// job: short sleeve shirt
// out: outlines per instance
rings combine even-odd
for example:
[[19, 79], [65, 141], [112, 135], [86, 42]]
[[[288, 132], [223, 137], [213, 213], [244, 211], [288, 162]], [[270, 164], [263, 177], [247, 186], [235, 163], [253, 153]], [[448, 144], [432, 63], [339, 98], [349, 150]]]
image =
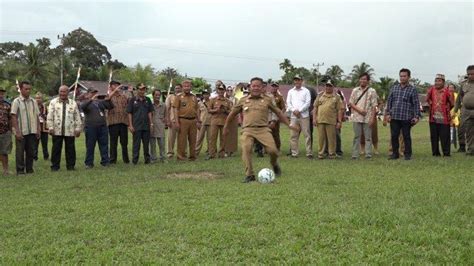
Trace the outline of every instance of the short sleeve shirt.
[[148, 114], [154, 111], [153, 105], [150, 99], [146, 97], [142, 98], [136, 97], [132, 97], [128, 103], [127, 108], [127, 113], [132, 114], [132, 120], [133, 126], [135, 130], [144, 130], [146, 131], [150, 130], [150, 125], [148, 117]]
[[35, 100], [30, 97], [26, 98], [20, 95], [19, 97], [15, 98], [12, 104], [11, 109], [11, 114], [17, 115], [18, 125], [19, 129], [22, 135], [36, 134], [38, 129], [38, 123], [39, 109], [37, 104]]
[[333, 94], [321, 93], [323, 94], [318, 95], [314, 103], [314, 108], [317, 108], [317, 115], [318, 123], [334, 125], [337, 123], [338, 112], [344, 108], [342, 101], [339, 95]]

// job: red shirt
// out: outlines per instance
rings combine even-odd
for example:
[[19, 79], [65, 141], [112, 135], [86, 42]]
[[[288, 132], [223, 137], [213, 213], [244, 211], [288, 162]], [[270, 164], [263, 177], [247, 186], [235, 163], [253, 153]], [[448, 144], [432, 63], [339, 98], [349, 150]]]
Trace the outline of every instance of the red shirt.
[[434, 87], [429, 88], [426, 101], [428, 102], [430, 109], [430, 114], [429, 119], [430, 123], [446, 124], [450, 124], [451, 119], [450, 115], [450, 111], [453, 106], [453, 96], [451, 92], [447, 88], [443, 88], [439, 90]]

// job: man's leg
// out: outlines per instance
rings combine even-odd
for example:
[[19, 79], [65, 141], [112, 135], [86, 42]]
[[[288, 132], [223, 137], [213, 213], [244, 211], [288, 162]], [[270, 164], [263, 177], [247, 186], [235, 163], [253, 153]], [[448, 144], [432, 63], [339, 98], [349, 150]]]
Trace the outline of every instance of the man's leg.
[[66, 162], [67, 170], [74, 170], [76, 161], [75, 139], [75, 137], [71, 136], [66, 136], [68, 137], [64, 137], [65, 145], [66, 158]]
[[274, 139], [276, 146], [279, 152], [281, 147], [280, 130], [280, 122], [276, 122], [273, 129], [272, 130], [272, 135]]
[[300, 119], [300, 121], [301, 131], [302, 131], [305, 138], [305, 144], [306, 152], [306, 156], [311, 157], [313, 156], [312, 144], [310, 126], [310, 122], [309, 117], [305, 118]]
[[366, 158], [371, 158], [372, 156], [372, 129], [369, 125], [368, 123], [363, 123], [362, 126], [362, 131], [364, 132], [365, 138], [365, 144], [366, 142], [365, 149], [365, 154]]
[[200, 129], [199, 129], [197, 134], [196, 151], [196, 155], [200, 155], [199, 154], [202, 148], [204, 141], [206, 135], [207, 127], [208, 126], [202, 125]]
[[405, 145], [405, 149], [404, 154], [405, 159], [410, 159], [412, 155], [412, 151], [411, 132], [411, 121], [407, 120], [405, 121], [401, 121], [402, 125], [402, 132]]
[[157, 139], [159, 138], [154, 137], [150, 137], [150, 157], [151, 161], [156, 161], [157, 159], [157, 155], [156, 151]]
[[218, 129], [219, 141], [219, 145], [220, 147], [218, 152], [218, 156], [219, 158], [223, 158], [225, 154], [225, 148], [226, 142], [224, 141], [223, 130], [223, 126], [219, 126]]
[[119, 124], [109, 125], [110, 144], [110, 162], [111, 164], [115, 164], [117, 161], [117, 150], [120, 127]]
[[109, 135], [107, 126], [102, 126], [98, 128], [98, 139], [99, 147], [101, 158], [101, 165], [104, 166], [108, 166], [110, 163], [108, 141], [108, 135]]
[[145, 164], [151, 163], [150, 162], [150, 154], [149, 150], [150, 138], [150, 132], [149, 130], [146, 130], [142, 131], [142, 139], [144, 154]]
[[253, 168], [252, 163], [252, 148], [254, 143], [254, 139], [249, 131], [255, 130], [251, 128], [247, 128], [243, 130], [241, 137], [241, 138], [242, 160], [244, 164], [245, 168], [245, 174], [247, 177], [252, 176], [254, 176]]
[[401, 121], [397, 120], [391, 120], [390, 123], [391, 137], [392, 153], [391, 157], [394, 158], [399, 158], [400, 155], [399, 150], [399, 139], [401, 128]]
[[86, 154], [85, 163], [86, 167], [90, 167], [94, 166], [94, 159], [95, 147], [97, 140], [97, 131], [98, 133], [97, 127], [85, 127], [85, 131], [86, 149]]
[[37, 141], [37, 138], [35, 134], [25, 135], [25, 167], [26, 173], [32, 173], [34, 172], [33, 167], [33, 160], [34, 162], [33, 156], [34, 158], [35, 145]]
[[327, 136], [325, 126], [327, 125], [323, 124], [319, 123], [318, 125], [317, 123], [318, 137], [318, 142], [319, 146], [318, 157], [320, 158], [324, 158], [325, 151], [327, 147], [326, 146], [327, 140]]
[[298, 156], [299, 152], [299, 141], [300, 132], [302, 131], [302, 127], [299, 119], [293, 118], [291, 118], [291, 124], [292, 126], [299, 125], [300, 127], [300, 131], [296, 131], [292, 130], [290, 132], [290, 145], [292, 156]]
[[336, 136], [335, 134], [336, 140], [336, 146], [335, 150], [337, 155], [341, 156], [343, 155], [342, 146], [341, 133], [342, 135], [341, 129], [336, 129]]
[[196, 158], [196, 145], [197, 129], [197, 125], [195, 120], [190, 120], [188, 132], [189, 150], [189, 159], [191, 160], [195, 160]]
[[48, 160], [49, 158], [48, 146], [48, 142], [49, 134], [46, 132], [41, 132], [41, 140], [43, 155], [44, 160]]
[[164, 136], [162, 137], [157, 138], [158, 146], [159, 146], [160, 156], [160, 160], [163, 161], [165, 157], [166, 152], [165, 147], [165, 140]]
[[278, 156], [278, 151], [275, 144], [274, 140], [271, 134], [271, 130], [267, 128], [258, 128], [252, 135], [253, 138], [258, 139], [258, 141], [262, 144], [265, 149], [265, 150], [270, 157], [270, 162], [272, 166], [275, 170], [278, 168], [278, 173], [276, 170], [275, 173], [276, 175], [280, 175], [279, 170], [280, 172], [279, 167], [277, 162]]
[[327, 143], [328, 147], [329, 158], [335, 158], [337, 151], [336, 152], [337, 142], [337, 133], [336, 126], [334, 125], [325, 124], [326, 131], [328, 144]]
[[466, 133], [465, 120], [466, 120], [465, 116], [465, 112], [464, 112], [461, 110], [459, 122], [458, 131], [458, 139], [459, 147], [458, 152], [466, 152]]
[[168, 158], [170, 158], [174, 156], [174, 147], [176, 140], [177, 131], [171, 127], [168, 127], [168, 141], [167, 154]]
[[450, 138], [450, 125], [442, 124], [439, 125], [440, 129], [439, 134], [440, 136], [441, 146], [443, 153], [444, 156], [450, 156], [450, 149], [451, 145]]
[[139, 131], [135, 131], [132, 136], [133, 136], [133, 140], [132, 157], [132, 162], [133, 164], [137, 164], [139, 159], [140, 145], [141, 140], [141, 136], [139, 133]]
[[430, 140], [431, 144], [432, 156], [439, 156], [441, 155], [439, 149], [439, 140], [438, 127], [436, 123], [431, 122], [429, 123], [430, 135]]
[[358, 158], [360, 153], [361, 139], [361, 135], [363, 131], [362, 128], [362, 123], [354, 122], [353, 123], [353, 127], [354, 135], [352, 151], [352, 158]]
[[466, 143], [466, 155], [474, 156], [474, 118], [470, 118], [470, 119], [465, 120], [465, 125]]
[[[51, 170], [55, 171], [60, 169], [60, 165], [62, 149], [63, 137], [61, 136], [53, 136], [52, 139], [53, 144], [52, 142], [51, 166]], [[67, 150], [66, 152], [66, 157], [67, 155]]]
[[16, 168], [17, 174], [24, 174], [25, 172], [25, 136], [22, 136], [24, 137], [20, 140], [16, 139], [15, 151], [16, 159]]
[[128, 164], [130, 161], [128, 151], [128, 126], [125, 124], [119, 124], [119, 131], [120, 141], [122, 152], [122, 159], [124, 163]]
[[186, 150], [188, 138], [189, 128], [189, 120], [185, 119], [179, 119], [180, 123], [180, 128], [178, 133], [177, 154], [177, 160], [185, 160], [186, 158]]
[[208, 157], [209, 159], [217, 157], [216, 156], [217, 150], [217, 146], [218, 130], [219, 126], [214, 124], [210, 126], [210, 132], [209, 149], [209, 155]]

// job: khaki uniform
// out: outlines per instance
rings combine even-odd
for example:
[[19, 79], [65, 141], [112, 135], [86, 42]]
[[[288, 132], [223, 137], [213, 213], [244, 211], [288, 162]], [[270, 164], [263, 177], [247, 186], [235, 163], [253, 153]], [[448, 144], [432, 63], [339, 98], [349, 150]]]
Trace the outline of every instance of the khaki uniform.
[[196, 148], [197, 126], [196, 124], [198, 116], [198, 102], [196, 96], [192, 94], [185, 94], [183, 93], [176, 96], [172, 103], [172, 107], [176, 109], [179, 123], [180, 127], [178, 132], [177, 153], [177, 160], [186, 160], [186, 147], [189, 142], [189, 160], [196, 160]]
[[209, 106], [211, 110], [219, 107], [219, 110], [211, 115], [210, 131], [209, 152], [209, 158], [216, 158], [217, 142], [217, 138], [219, 137], [220, 146], [219, 151], [219, 157], [223, 157], [225, 152], [224, 148], [225, 144], [223, 136], [223, 129], [227, 116], [230, 112], [232, 106], [232, 102], [228, 99], [224, 97], [219, 97], [211, 99]]
[[456, 113], [458, 109], [461, 108], [461, 123], [464, 127], [466, 139], [466, 155], [474, 155], [474, 81], [465, 81], [461, 83], [460, 92], [458, 98], [460, 97], [461, 99], [457, 101], [454, 110]]
[[[277, 148], [279, 151], [281, 147], [280, 130], [280, 122], [277, 118], [274, 128], [270, 129], [272, 130], [272, 135], [274, 139]], [[273, 96], [276, 107], [280, 109], [283, 112], [285, 112], [286, 108], [285, 101], [282, 95], [278, 94], [274, 95], [271, 96]]]
[[[234, 153], [237, 152], [238, 146], [238, 131], [239, 123], [238, 119], [234, 119], [228, 126], [229, 133], [224, 140], [225, 146], [224, 144], [225, 151], [229, 156]], [[233, 97], [228, 99], [232, 102], [232, 107], [237, 104], [238, 100], [237, 98]]]
[[[174, 149], [178, 133], [177, 130], [172, 127], [168, 127], [168, 131], [167, 152], [167, 157], [170, 158], [174, 156]], [[171, 94], [170, 94], [166, 99], [165, 103], [168, 120], [169, 121], [171, 122], [175, 120], [174, 116], [174, 112], [172, 112], [172, 104], [177, 95]]]
[[330, 157], [335, 157], [336, 141], [336, 126], [338, 114], [344, 107], [341, 99], [339, 95], [334, 94], [320, 93], [314, 102], [314, 108], [317, 109], [317, 122], [319, 146], [318, 157], [323, 157], [327, 145], [328, 147], [328, 152]]
[[267, 153], [269, 154], [272, 166], [277, 166], [278, 151], [268, 126], [268, 111], [270, 110], [277, 114], [280, 110], [275, 106], [270, 97], [263, 95], [257, 97], [253, 96], [248, 96], [241, 98], [237, 104], [233, 108], [231, 114], [243, 113], [241, 142], [242, 152], [242, 157], [245, 167], [246, 176], [253, 176], [254, 174], [251, 158], [252, 148], [255, 140], [259, 141], [264, 147]]
[[208, 113], [208, 109], [209, 101], [206, 102], [202, 101], [200, 103], [199, 101], [200, 119], [202, 123], [202, 124], [197, 134], [196, 155], [198, 156], [202, 148], [202, 145], [204, 141], [205, 138], [206, 140], [206, 149], [207, 147], [206, 153], [208, 153], [209, 146], [210, 128], [211, 114]]

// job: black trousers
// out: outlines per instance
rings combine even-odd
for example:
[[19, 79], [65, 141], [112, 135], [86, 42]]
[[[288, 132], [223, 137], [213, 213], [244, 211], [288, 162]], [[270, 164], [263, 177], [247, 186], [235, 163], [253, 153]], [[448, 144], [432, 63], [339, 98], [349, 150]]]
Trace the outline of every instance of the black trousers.
[[411, 133], [411, 129], [412, 125], [410, 120], [394, 120], [392, 119], [390, 123], [391, 137], [391, 142], [392, 146], [393, 154], [392, 156], [397, 157], [399, 157], [399, 136], [401, 131], [403, 133], [402, 134], [405, 146], [405, 150], [404, 153], [405, 157], [411, 157], [412, 153]]
[[149, 163], [150, 161], [149, 145], [150, 139], [150, 131], [146, 130], [138, 130], [134, 132], [133, 137], [133, 157], [132, 162], [136, 165], [139, 159], [140, 145], [141, 142], [143, 145], [143, 149], [144, 153], [145, 163]]
[[36, 145], [37, 137], [36, 139], [36, 134], [31, 134], [27, 135], [23, 135], [23, 140], [16, 140], [16, 169], [18, 174], [22, 174], [26, 172], [27, 173], [33, 173], [33, 167], [34, 153]]
[[40, 139], [37, 139], [36, 141], [36, 145], [34, 153], [34, 159], [37, 160], [38, 160], [39, 147], [40, 143], [41, 143], [43, 153], [43, 157], [46, 161], [49, 157], [48, 146], [48, 142], [49, 134], [46, 132], [41, 132], [41, 134]]
[[450, 125], [441, 124], [435, 123], [431, 123], [430, 121], [430, 131], [431, 141], [432, 155], [435, 156], [440, 156], [439, 143], [440, 142], [441, 142], [441, 146], [443, 153], [444, 156], [450, 156]]
[[75, 141], [75, 137], [69, 136], [53, 136], [52, 139], [53, 142], [52, 147], [51, 165], [51, 169], [55, 170], [59, 170], [60, 168], [61, 155], [63, 142], [65, 143], [65, 148], [66, 166], [68, 170], [73, 170], [75, 166], [76, 160]]
[[128, 127], [126, 124], [121, 123], [119, 124], [110, 125], [109, 127], [110, 143], [110, 163], [116, 163], [118, 155], [117, 154], [119, 137], [120, 139], [120, 143], [122, 151], [122, 158], [124, 163], [129, 163], [128, 146]]

